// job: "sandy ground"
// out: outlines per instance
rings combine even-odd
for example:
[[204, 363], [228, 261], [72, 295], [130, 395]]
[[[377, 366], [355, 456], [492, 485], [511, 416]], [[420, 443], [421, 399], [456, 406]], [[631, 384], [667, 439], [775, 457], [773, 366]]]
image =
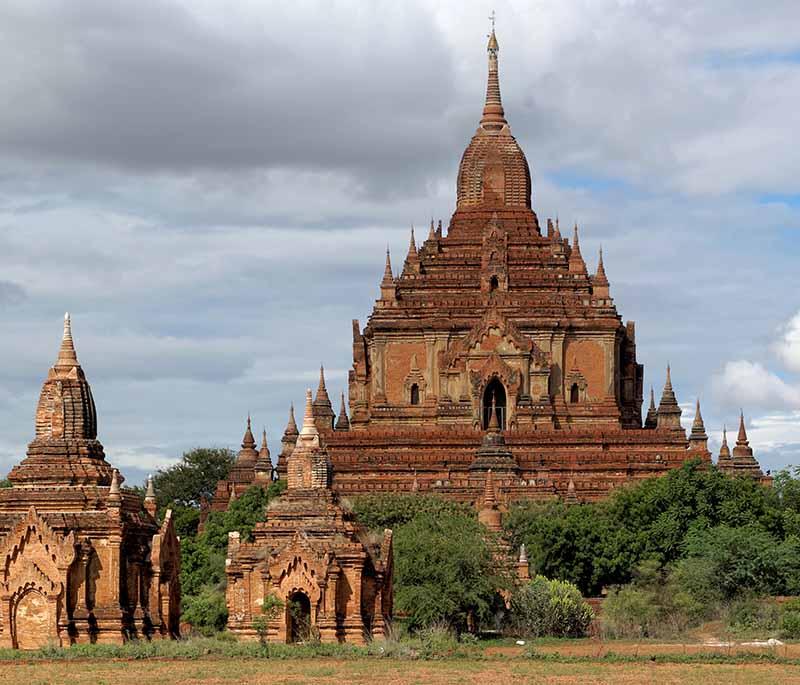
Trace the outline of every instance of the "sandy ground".
[[403, 661], [383, 659], [337, 660], [332, 659], [264, 660], [208, 659], [186, 661], [164, 660], [99, 662], [95, 661], [7, 663], [0, 665], [0, 682], [30, 685], [144, 685], [148, 683], [184, 685], [229, 685], [233, 683], [276, 684], [313, 683], [323, 685], [369, 684], [394, 685], [408, 684], [433, 685], [460, 683], [487, 685], [496, 683], [583, 684], [629, 683], [727, 685], [800, 684], [800, 666], [781, 666], [773, 664], [665, 664], [555, 663], [505, 658], [499, 655], [487, 660]]

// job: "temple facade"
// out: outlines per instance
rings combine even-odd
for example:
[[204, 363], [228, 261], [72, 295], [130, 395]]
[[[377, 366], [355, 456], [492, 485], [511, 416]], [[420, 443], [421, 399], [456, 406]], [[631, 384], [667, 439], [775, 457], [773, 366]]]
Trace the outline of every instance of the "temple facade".
[[[576, 502], [600, 499], [622, 484], [665, 473], [691, 458], [712, 463], [699, 406], [690, 436], [681, 425], [681, 410], [672, 387], [670, 368], [657, 406], [651, 387], [650, 404], [643, 421], [643, 365], [637, 361], [636, 326], [618, 313], [601, 251], [592, 273], [583, 258], [577, 224], [564, 236], [557, 219], [541, 223], [533, 207], [531, 172], [525, 155], [512, 134], [502, 105], [498, 65], [499, 44], [493, 31], [488, 43], [488, 80], [482, 118], [460, 161], [456, 183], [456, 206], [447, 228], [432, 221], [426, 237], [418, 242], [413, 229], [402, 269], [395, 273], [388, 251], [378, 299], [365, 327], [352, 321], [352, 365], [348, 380], [348, 396], [336, 418], [322, 371], [313, 407], [315, 422], [333, 463], [333, 488], [343, 494], [421, 491], [478, 503], [490, 468], [499, 501], [558, 496]], [[277, 464], [278, 475], [284, 478], [298, 429], [290, 416]], [[761, 478], [759, 465], [742, 444], [738, 472]], [[499, 430], [488, 430], [494, 420]]]
[[352, 513], [340, 504], [338, 496], [331, 490], [331, 463], [314, 421], [311, 390], [308, 390], [303, 425], [287, 463], [287, 492], [268, 505], [265, 521], [257, 524], [249, 541], [242, 540], [239, 533], [230, 532], [226, 566], [227, 581], [228, 631], [252, 640], [258, 635], [255, 624], [266, 596], [273, 595], [281, 601], [283, 608], [268, 624], [269, 641], [294, 642], [317, 638], [324, 642], [364, 643], [369, 640], [383, 638], [392, 612], [392, 530], [385, 530], [381, 536], [371, 536], [354, 522]]
[[130, 638], [178, 637], [180, 608], [180, 549], [169, 510], [160, 523], [156, 517], [155, 494], [150, 480], [145, 499], [121, 486], [123, 478], [106, 460], [102, 444], [97, 440], [97, 416], [91, 389], [77, 358], [67, 315], [59, 354], [43, 385], [36, 412], [35, 435], [24, 458], [8, 475], [13, 487], [0, 489], [0, 557], [4, 560], [0, 574], [0, 646], [29, 649], [51, 644], [64, 646], [81, 642], [119, 643]]

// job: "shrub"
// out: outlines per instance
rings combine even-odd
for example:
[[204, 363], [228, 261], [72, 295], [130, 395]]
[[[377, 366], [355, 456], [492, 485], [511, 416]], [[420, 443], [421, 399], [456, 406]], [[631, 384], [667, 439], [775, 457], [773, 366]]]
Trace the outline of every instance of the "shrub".
[[538, 576], [514, 592], [511, 601], [511, 622], [515, 629], [525, 636], [532, 637], [552, 636], [557, 637], [579, 637], [585, 634], [593, 618], [591, 607], [586, 603], [577, 588], [569, 583]]
[[601, 622], [604, 634], [613, 638], [634, 638], [651, 637], [658, 632], [659, 610], [654, 592], [630, 585], [614, 589], [604, 601]]
[[753, 596], [739, 598], [732, 602], [729, 609], [727, 624], [728, 629], [735, 633], [754, 634], [761, 636], [767, 633], [772, 633], [778, 629], [780, 617], [780, 610], [773, 601], [760, 599]]
[[782, 638], [796, 639], [800, 638], [800, 598], [795, 598], [781, 606], [780, 619], [780, 632]]
[[190, 624], [200, 633], [205, 636], [210, 636], [226, 627], [228, 613], [224, 593], [215, 587], [206, 586], [196, 595], [184, 596], [182, 619]]

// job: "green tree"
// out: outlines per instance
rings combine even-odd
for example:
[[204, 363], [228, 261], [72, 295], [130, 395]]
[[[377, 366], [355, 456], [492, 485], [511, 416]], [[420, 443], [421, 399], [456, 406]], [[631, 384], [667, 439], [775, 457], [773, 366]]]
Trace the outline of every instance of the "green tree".
[[395, 572], [395, 599], [397, 609], [408, 615], [411, 628], [417, 629], [438, 622], [446, 622], [459, 632], [465, 630], [471, 623], [485, 621], [490, 615], [498, 590], [509, 587], [510, 577], [506, 569], [498, 568], [498, 560], [493, 553], [492, 541], [486, 530], [475, 518], [458, 513], [446, 513], [435, 515], [424, 513], [396, 530], [394, 546]]
[[543, 576], [538, 576], [514, 591], [511, 601], [511, 623], [518, 632], [529, 637], [553, 636], [558, 637], [581, 637], [585, 634], [593, 618], [592, 608], [584, 601], [579, 589], [573, 584], [556, 580], [549, 580]]
[[179, 505], [187, 507], [198, 508], [202, 497], [210, 499], [214, 492], [218, 482], [226, 478], [235, 459], [235, 452], [226, 448], [195, 448], [183, 454], [181, 461], [165, 469], [158, 470], [153, 477], [159, 510], [169, 505]]

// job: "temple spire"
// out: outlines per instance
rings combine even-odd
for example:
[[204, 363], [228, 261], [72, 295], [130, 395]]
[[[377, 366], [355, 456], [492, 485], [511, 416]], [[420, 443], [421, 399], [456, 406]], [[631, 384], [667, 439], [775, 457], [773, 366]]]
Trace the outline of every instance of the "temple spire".
[[326, 386], [323, 366], [321, 363], [320, 370], [319, 383], [316, 396], [313, 401], [313, 413], [315, 418], [318, 422], [318, 427], [320, 430], [327, 429], [332, 429], [335, 416], [332, 408], [332, 404], [329, 397]]
[[350, 426], [349, 418], [348, 418], [346, 405], [344, 391], [341, 394], [341, 401], [340, 410], [335, 426], [335, 430], [349, 430]]
[[747, 436], [745, 427], [745, 423], [743, 414], [743, 410], [740, 410], [740, 417], [738, 433], [737, 440], [736, 442], [737, 446], [748, 446], [749, 442]]
[[696, 410], [689, 438], [690, 448], [697, 451], [707, 452], [707, 445], [708, 437], [706, 433], [700, 407], [699, 397], [696, 402]]
[[390, 253], [389, 247], [387, 245], [386, 253], [385, 268], [383, 278], [381, 284], [382, 286], [386, 285], [390, 285], [390, 286], [394, 284], [394, 278], [392, 270], [391, 262]]
[[486, 429], [490, 432], [500, 432], [500, 425], [497, 417], [496, 400], [495, 395], [493, 392], [489, 421]]
[[488, 74], [486, 95], [483, 113], [480, 123], [481, 128], [491, 130], [498, 130], [508, 125], [504, 115], [504, 111], [501, 99], [499, 80], [498, 61], [499, 46], [493, 25], [489, 38], [487, 47], [488, 57]]
[[602, 246], [599, 251], [599, 258], [597, 270], [595, 274], [592, 278], [592, 283], [593, 295], [598, 298], [604, 298], [606, 299], [610, 297], [609, 282], [605, 272], [603, 260]]
[[68, 311], [64, 316], [64, 327], [62, 341], [55, 367], [75, 367], [79, 365], [72, 336], [71, 325], [71, 320]]
[[569, 272], [575, 274], [587, 274], [587, 269], [580, 250], [578, 230], [578, 226], [576, 222], [574, 226], [572, 246], [569, 258]]
[[682, 412], [678, 404], [671, 382], [671, 370], [668, 363], [665, 383], [658, 409], [658, 428], [662, 429], [677, 430], [683, 430], [679, 420]]
[[290, 405], [289, 416], [285, 432], [288, 435], [292, 434], [297, 435], [298, 433], [298, 428], [295, 419], [293, 401]]
[[435, 228], [434, 220], [435, 219], [431, 218], [429, 232], [427, 240], [431, 241], [435, 241], [436, 239]]
[[415, 232], [412, 224], [409, 247], [404, 266], [404, 275], [409, 273], [416, 274], [420, 274], [420, 263], [419, 254], [417, 250], [415, 239]]
[[306, 392], [305, 408], [302, 426], [300, 431], [298, 440], [316, 439], [318, 443], [319, 434], [314, 421], [314, 410], [311, 390], [309, 387]]
[[646, 417], [644, 427], [647, 428], [656, 428], [657, 424], [657, 410], [654, 397], [654, 390], [651, 384], [650, 393], [650, 403]]

